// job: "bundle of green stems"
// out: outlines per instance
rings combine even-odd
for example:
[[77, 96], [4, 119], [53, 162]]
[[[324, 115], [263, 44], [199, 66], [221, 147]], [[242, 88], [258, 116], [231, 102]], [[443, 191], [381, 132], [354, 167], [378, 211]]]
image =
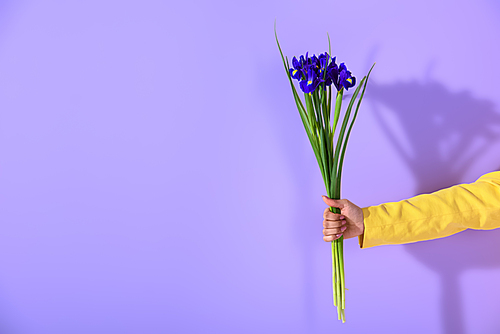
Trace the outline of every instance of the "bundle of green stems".
[[[369, 76], [375, 64], [374, 63], [367, 75], [362, 79], [352, 95], [346, 111], [341, 112], [344, 92], [344, 87], [340, 88], [333, 97], [332, 96], [332, 85], [319, 85], [311, 92], [304, 92], [302, 101], [292, 80], [293, 69], [289, 63], [288, 58], [284, 56], [275, 31], [276, 40], [290, 84], [295, 102], [305, 129], [318, 163], [324, 182], [328, 197], [335, 199], [340, 199], [341, 191], [341, 181], [342, 171], [347, 144], [363, 98]], [[333, 302], [337, 309], [338, 319], [345, 323], [345, 282], [343, 248], [343, 236], [331, 242], [332, 265]], [[332, 97], [335, 105], [334, 109], [333, 120], [331, 118]], [[330, 207], [330, 212], [341, 213], [338, 208]], [[336, 131], [339, 120], [341, 124], [340, 130]], [[324, 70], [322, 75], [326, 75]], [[356, 103], [354, 113], [353, 108]]]

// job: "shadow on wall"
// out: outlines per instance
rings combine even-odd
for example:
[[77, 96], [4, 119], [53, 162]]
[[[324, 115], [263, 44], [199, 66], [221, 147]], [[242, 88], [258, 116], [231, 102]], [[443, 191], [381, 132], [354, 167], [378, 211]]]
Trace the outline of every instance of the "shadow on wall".
[[[431, 192], [460, 183], [471, 164], [486, 151], [492, 143], [500, 137], [500, 114], [496, 112], [492, 102], [472, 97], [468, 92], [452, 93], [436, 81], [399, 83], [384, 85], [370, 81], [370, 98], [373, 103], [375, 116], [383, 130], [390, 140], [413, 174], [417, 185], [416, 194]], [[471, 269], [500, 267], [500, 259], [497, 255], [500, 247], [500, 229], [490, 231], [478, 231], [468, 230], [446, 238], [405, 245], [405, 249], [418, 260], [440, 275], [441, 283], [441, 318], [443, 322], [443, 334], [458, 334], [465, 333], [464, 318], [465, 314], [459, 284], [459, 276], [465, 271]], [[391, 120], [397, 122], [402, 130], [404, 139], [388, 124]]]

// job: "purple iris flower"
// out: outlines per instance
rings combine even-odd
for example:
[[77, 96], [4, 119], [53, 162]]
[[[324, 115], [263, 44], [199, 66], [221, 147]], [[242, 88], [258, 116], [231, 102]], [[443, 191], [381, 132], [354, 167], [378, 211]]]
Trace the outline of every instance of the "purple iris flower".
[[298, 80], [301, 80], [302, 78], [303, 73], [302, 72], [302, 66], [301, 62], [298, 61], [296, 57], [293, 57], [292, 62], [293, 68], [289, 69], [291, 77]]
[[300, 87], [304, 93], [311, 93], [317, 88], [321, 81], [318, 77], [314, 67], [314, 65], [309, 65], [309, 66], [306, 73], [306, 79], [301, 81], [300, 82]]
[[356, 84], [356, 78], [352, 76], [350, 71], [348, 71], [344, 63], [341, 63], [339, 70], [339, 88], [342, 86], [347, 90], [352, 87]]
[[336, 57], [332, 57], [326, 52], [318, 56], [314, 55], [310, 58], [306, 52], [305, 58], [302, 54], [299, 59], [293, 56], [292, 63], [293, 67], [289, 69], [291, 77], [299, 81], [301, 90], [305, 93], [312, 93], [320, 85], [324, 90], [328, 86], [334, 84], [337, 90], [341, 90], [343, 86], [347, 90], [355, 85], [356, 81], [355, 79], [347, 69], [344, 63], [341, 64], [339, 68], [336, 63]]
[[315, 67], [315, 69], [319, 70], [320, 66], [320, 63], [318, 57], [315, 55], [314, 55], [310, 58], [309, 59], [309, 64], [314, 67]]
[[336, 63], [336, 57], [333, 57], [332, 61], [330, 63], [327, 68], [327, 75], [330, 81], [330, 86], [332, 82], [335, 86], [337, 90], [340, 90], [340, 88], [338, 84], [339, 69]]
[[329, 54], [325, 52], [325, 53], [319, 55], [321, 56], [318, 57], [320, 68], [322, 68], [323, 69], [327, 67], [327, 64], [330, 59], [330, 58]]

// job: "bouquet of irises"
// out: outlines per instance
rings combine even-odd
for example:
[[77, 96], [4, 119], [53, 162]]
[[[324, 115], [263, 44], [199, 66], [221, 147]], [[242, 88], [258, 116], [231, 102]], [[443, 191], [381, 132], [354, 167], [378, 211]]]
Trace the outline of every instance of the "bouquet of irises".
[[[331, 49], [329, 36], [329, 52], [311, 56], [307, 53], [297, 58], [293, 57], [291, 67], [287, 57], [284, 57], [275, 29], [276, 40], [290, 84], [295, 102], [321, 171], [328, 196], [333, 199], [340, 199], [342, 169], [348, 140], [360, 106], [373, 65], [367, 75], [362, 79], [352, 95], [348, 106], [345, 112], [341, 112], [344, 91], [353, 88], [356, 84], [356, 79], [343, 63], [337, 66], [336, 57], [330, 57]], [[345, 286], [343, 252], [343, 236], [331, 242], [332, 262], [333, 303], [337, 308], [338, 319], [345, 323]], [[332, 93], [332, 84], [335, 88], [334, 105], [333, 123], [331, 119]], [[304, 94], [304, 102], [300, 97], [293, 82], [294, 79], [298, 81], [300, 89]], [[336, 128], [343, 113], [340, 130], [336, 133]], [[340, 213], [340, 209], [330, 207], [331, 212]], [[360, 90], [361, 94], [357, 101]], [[355, 110], [352, 112], [355, 104]]]

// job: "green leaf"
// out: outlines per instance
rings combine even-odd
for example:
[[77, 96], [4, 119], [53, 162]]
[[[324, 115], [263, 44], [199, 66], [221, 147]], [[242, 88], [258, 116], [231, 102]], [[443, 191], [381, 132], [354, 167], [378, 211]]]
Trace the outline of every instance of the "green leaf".
[[[356, 89], [352, 97], [343, 119], [342, 126], [339, 135], [337, 139], [337, 143], [335, 151], [334, 161], [334, 165], [332, 173], [333, 174], [331, 178], [335, 184], [334, 199], [340, 198], [340, 178], [337, 171], [339, 162], [339, 158], [341, 146], [343, 142], [344, 133], [347, 126], [350, 115], [351, 110], [355, 99], [359, 92], [360, 88], [363, 85], [364, 77], [360, 84]], [[337, 96], [337, 100], [340, 98]]]
[[[364, 82], [363, 89], [360, 97], [358, 101], [354, 115], [349, 127], [343, 146], [338, 169], [338, 177], [337, 188], [336, 192], [340, 193], [340, 182], [342, 173], [343, 163], [349, 137], [355, 121], [357, 116], [360, 105], [363, 98], [368, 81], [368, 79], [374, 66], [375, 66], [375, 63], [374, 63], [368, 73], [366, 77], [363, 78], [362, 83], [364, 79]], [[355, 98], [353, 95], [352, 100]]]
[[331, 86], [328, 87], [327, 102], [328, 119], [328, 124], [330, 123], [331, 113]]
[[326, 179], [326, 170], [323, 164], [323, 160], [321, 156], [320, 142], [320, 138], [318, 129], [318, 125], [314, 116], [315, 113], [313, 105], [312, 98], [310, 94], [304, 94], [305, 99], [311, 125], [312, 125], [312, 137], [314, 142], [313, 149], [315, 150], [315, 154], [324, 180]]
[[329, 54], [331, 57], [331, 43], [329, 33], [327, 32], [328, 39], [329, 49]]
[[[320, 156], [319, 143], [318, 137], [316, 131], [316, 126], [315, 122], [311, 122], [311, 108], [306, 109], [303, 104], [299, 96], [293, 83], [292, 79], [288, 70], [289, 66], [288, 61], [283, 54], [278, 38], [276, 28], [276, 20], [275, 22], [274, 29], [276, 42], [282, 59], [283, 65], [291, 87], [295, 102], [308, 137], [319, 165], [323, 178], [326, 179], [325, 171], [322, 165], [322, 160]], [[312, 116], [314, 113], [312, 110]]]
[[332, 128], [332, 132], [335, 132], [338, 121], [340, 114], [342, 102], [343, 92], [343, 86], [340, 91], [339, 90], [336, 96], [336, 101], [334, 115], [334, 123]]
[[291, 77], [289, 71], [288, 61], [287, 60], [286, 61], [284, 56], [280, 45], [279, 42], [276, 29], [276, 20], [275, 22], [274, 29], [275, 33], [275, 37], [283, 63], [285, 71], [292, 89], [294, 95], [295, 101], [300, 113], [301, 109], [303, 112], [305, 109], [297, 93]]

